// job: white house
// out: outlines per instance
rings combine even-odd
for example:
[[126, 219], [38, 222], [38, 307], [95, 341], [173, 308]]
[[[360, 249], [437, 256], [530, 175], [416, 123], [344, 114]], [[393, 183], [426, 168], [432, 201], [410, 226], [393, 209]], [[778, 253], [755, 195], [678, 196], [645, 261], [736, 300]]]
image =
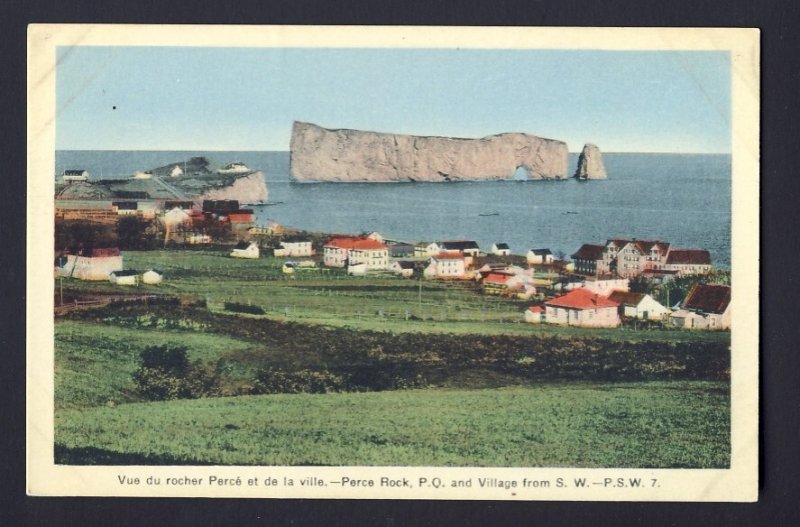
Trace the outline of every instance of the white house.
[[530, 249], [526, 255], [527, 262], [529, 265], [542, 264], [551, 264], [554, 259], [553, 255], [549, 249], [545, 248], [539, 249]]
[[672, 249], [667, 256], [666, 263], [663, 268], [668, 271], [675, 271], [680, 276], [702, 275], [710, 273], [712, 269], [711, 257], [709, 251], [700, 249]]
[[65, 182], [88, 181], [91, 174], [88, 171], [80, 169], [69, 169], [64, 171], [62, 177], [62, 181]]
[[443, 241], [438, 244], [440, 251], [445, 252], [457, 251], [467, 256], [475, 257], [479, 256], [480, 250], [477, 242], [470, 240], [456, 240], [452, 241]]
[[689, 329], [729, 329], [731, 322], [731, 312], [730, 308], [731, 294], [731, 286], [706, 284], [696, 284], [689, 293], [681, 305], [681, 309], [671, 314], [669, 320], [672, 325]]
[[134, 270], [121, 270], [109, 273], [109, 281], [114, 284], [119, 285], [138, 285], [139, 281], [139, 272]]
[[630, 288], [630, 280], [627, 278], [610, 278], [588, 277], [583, 281], [583, 287], [596, 294], [607, 296], [616, 291], [628, 292]]
[[153, 175], [151, 171], [136, 171], [131, 178], [137, 180], [148, 179], [152, 179]]
[[545, 322], [549, 323], [587, 327], [618, 327], [621, 322], [618, 313], [619, 304], [605, 296], [597, 294], [585, 288], [578, 288], [564, 295], [545, 302]]
[[311, 240], [298, 240], [296, 241], [284, 241], [280, 242], [280, 248], [275, 249], [274, 256], [279, 257], [306, 257], [311, 256], [314, 254]]
[[648, 294], [632, 292], [614, 291], [609, 295], [609, 299], [620, 304], [620, 314], [625, 317], [647, 320], [666, 320], [670, 312], [670, 310], [659, 303]]
[[85, 250], [75, 254], [68, 254], [58, 257], [55, 264], [55, 272], [57, 276], [66, 277], [71, 277], [84, 280], [108, 280], [110, 273], [123, 270], [123, 259], [118, 248], [98, 248], [91, 250]]
[[386, 270], [389, 264], [388, 248], [384, 243], [370, 239], [358, 237], [340, 237], [331, 239], [323, 246], [323, 265], [334, 267], [349, 267], [364, 264], [366, 270]]
[[531, 306], [525, 311], [524, 316], [525, 321], [529, 323], [539, 324], [545, 322], [545, 308], [541, 306]]
[[248, 243], [244, 241], [240, 241], [235, 247], [230, 254], [231, 257], [251, 259], [255, 259], [259, 258], [260, 252], [258, 245], [254, 242]]
[[491, 248], [491, 253], [495, 255], [502, 256], [507, 256], [511, 254], [510, 248], [507, 243], [498, 242], [493, 244]]
[[142, 274], [142, 283], [152, 285], [160, 284], [163, 280], [163, 274], [158, 271], [151, 269]]
[[413, 276], [415, 267], [415, 262], [411, 261], [401, 260], [397, 260], [390, 265], [389, 270], [395, 274], [405, 278], [409, 278]]
[[430, 262], [424, 271], [424, 276], [430, 278], [458, 279], [462, 279], [466, 277], [466, 269], [467, 267], [465, 258], [462, 254], [454, 252], [442, 252], [430, 258]]

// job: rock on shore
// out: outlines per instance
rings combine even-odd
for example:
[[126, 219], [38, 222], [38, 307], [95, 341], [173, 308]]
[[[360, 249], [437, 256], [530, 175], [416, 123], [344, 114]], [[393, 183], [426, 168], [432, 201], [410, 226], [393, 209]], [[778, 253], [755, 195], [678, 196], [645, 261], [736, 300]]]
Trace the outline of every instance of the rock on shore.
[[528, 179], [563, 179], [567, 178], [568, 152], [566, 143], [522, 133], [506, 133], [478, 139], [414, 136], [341, 129], [337, 130], [326, 129], [310, 123], [294, 122], [291, 139], [291, 175], [293, 180], [301, 182], [348, 182], [463, 181], [512, 179], [517, 169], [522, 166], [528, 171]]
[[576, 171], [574, 177], [580, 179], [607, 179], [607, 173], [602, 160], [602, 156], [599, 149], [595, 144], [585, 144], [579, 157]]

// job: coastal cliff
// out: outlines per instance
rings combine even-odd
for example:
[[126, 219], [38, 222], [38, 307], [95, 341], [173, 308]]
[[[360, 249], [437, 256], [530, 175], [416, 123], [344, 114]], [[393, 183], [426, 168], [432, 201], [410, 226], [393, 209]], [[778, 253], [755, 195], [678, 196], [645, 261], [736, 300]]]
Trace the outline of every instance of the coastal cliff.
[[326, 129], [310, 123], [294, 122], [290, 146], [292, 180], [300, 182], [344, 182], [467, 181], [512, 179], [517, 169], [522, 167], [527, 171], [528, 179], [563, 179], [567, 178], [568, 152], [566, 143], [522, 133], [506, 133], [478, 139], [414, 136], [341, 129], [337, 130]]
[[607, 179], [607, 173], [603, 163], [602, 156], [598, 147], [592, 144], [585, 144], [578, 160], [577, 168], [574, 177], [581, 180], [594, 179]]
[[202, 193], [198, 199], [207, 200], [237, 200], [241, 203], [255, 203], [268, 201], [268, 192], [265, 180], [264, 173], [257, 171], [248, 175], [237, 177], [230, 183], [224, 186], [207, 190]]

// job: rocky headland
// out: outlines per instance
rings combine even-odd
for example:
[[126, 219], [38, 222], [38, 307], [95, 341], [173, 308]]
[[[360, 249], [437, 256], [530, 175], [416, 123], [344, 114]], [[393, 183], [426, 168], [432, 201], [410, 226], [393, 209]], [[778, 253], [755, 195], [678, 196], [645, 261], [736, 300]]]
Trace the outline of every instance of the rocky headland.
[[298, 182], [397, 182], [420, 181], [432, 182], [455, 181], [504, 180], [513, 178], [518, 168], [522, 167], [527, 171], [528, 179], [566, 179], [568, 175], [568, 152], [566, 143], [522, 133], [507, 133], [476, 139], [403, 135], [343, 129], [327, 129], [310, 123], [294, 122], [290, 146], [291, 178]]

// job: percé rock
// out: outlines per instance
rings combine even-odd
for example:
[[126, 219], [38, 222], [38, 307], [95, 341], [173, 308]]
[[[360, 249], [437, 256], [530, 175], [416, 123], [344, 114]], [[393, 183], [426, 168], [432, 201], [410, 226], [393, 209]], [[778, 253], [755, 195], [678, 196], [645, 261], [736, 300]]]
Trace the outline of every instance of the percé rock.
[[563, 179], [567, 178], [568, 152], [566, 143], [522, 133], [506, 133], [478, 139], [414, 136], [341, 129], [329, 130], [310, 123], [294, 122], [290, 144], [292, 180], [300, 182], [372, 182], [497, 180], [512, 179], [517, 169], [522, 166], [528, 171], [528, 179]]
[[579, 157], [576, 171], [574, 177], [582, 180], [591, 179], [607, 179], [607, 173], [602, 160], [602, 156], [599, 149], [595, 144], [585, 144]]

